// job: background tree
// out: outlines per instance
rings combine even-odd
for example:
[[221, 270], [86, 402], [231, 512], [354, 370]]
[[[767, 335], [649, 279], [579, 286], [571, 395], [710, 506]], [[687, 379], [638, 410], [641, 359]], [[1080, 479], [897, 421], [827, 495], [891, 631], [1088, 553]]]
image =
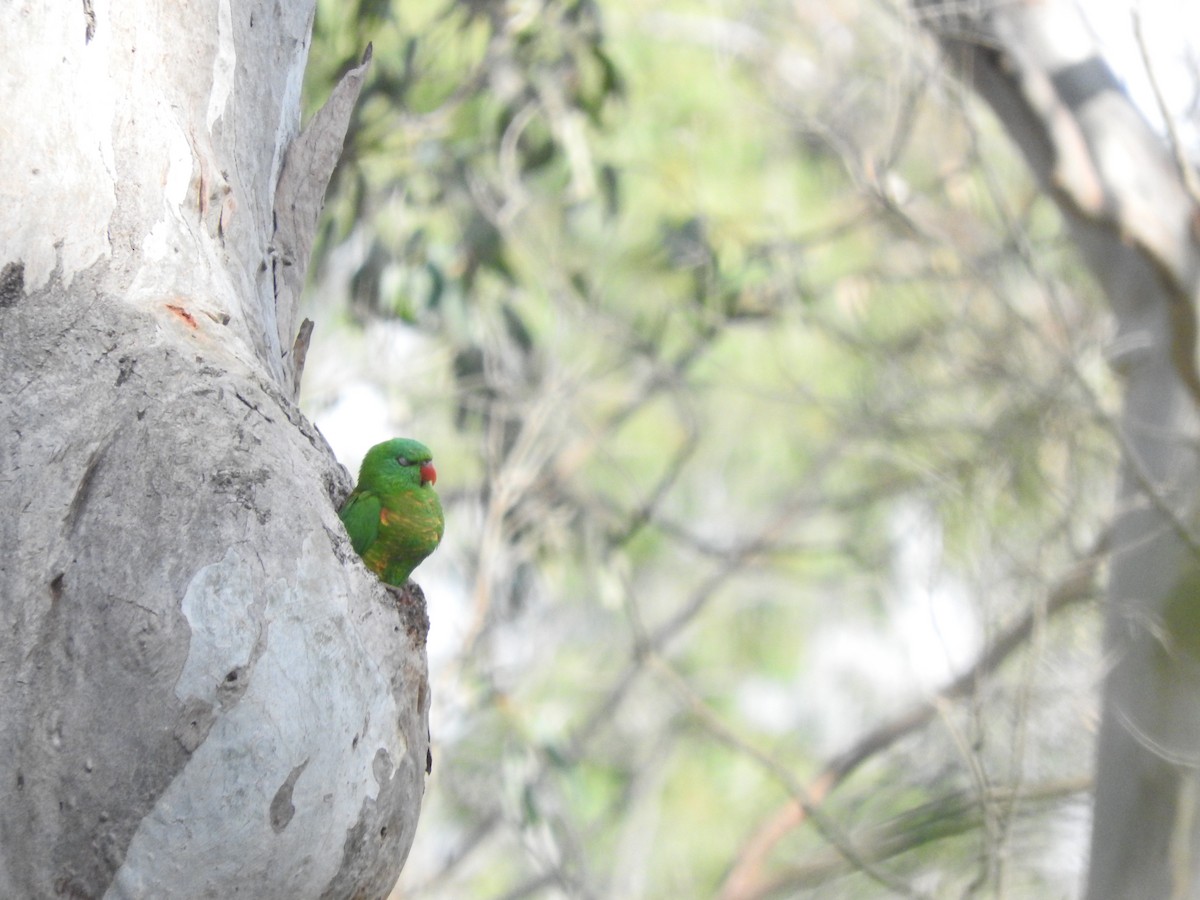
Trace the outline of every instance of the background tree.
[[1111, 303], [1118, 328], [1108, 358], [1126, 380], [1123, 412], [1117, 436], [1123, 454], [1109, 580], [1105, 647], [1108, 659], [1098, 750], [1087, 897], [1189, 897], [1200, 893], [1200, 824], [1196, 817], [1196, 760], [1200, 745], [1200, 681], [1196, 636], [1200, 623], [1194, 495], [1200, 469], [1195, 450], [1200, 394], [1196, 365], [1196, 308], [1200, 293], [1200, 215], [1195, 174], [1174, 130], [1170, 146], [1153, 132], [1117, 82], [1073, 4], [1017, 5], [966, 18], [937, 3], [923, 6], [950, 59], [994, 109], [1067, 223], [1073, 240]]
[[[364, 446], [379, 435], [345, 436], [366, 411], [403, 430], [436, 435], [448, 503], [448, 545], [430, 565], [442, 601], [433, 612], [434, 737], [441, 750], [422, 834], [404, 880], [406, 895], [749, 896], [835, 890], [847, 896], [1072, 893], [1083, 878], [1101, 644], [1096, 610], [1083, 607], [1112, 548], [1127, 546], [1129, 519], [1113, 526], [1112, 477], [1126, 442], [1105, 351], [1108, 323], [1058, 207], [1072, 186], [1034, 180], [989, 116], [945, 76], [943, 60], [913, 26], [923, 23], [1004, 69], [1023, 74], [1027, 56], [1079, 35], [1070, 20], [955, 19], [937, 8], [855, 3], [643, 5], [611, 3], [455, 4], [428, 10], [322, 6], [318, 27], [334, 74], [369, 34], [382, 49], [379, 81], [359, 110], [349, 164], [340, 173], [317, 295], [327, 322], [332, 297], [348, 295], [340, 333], [316, 345], [310, 406], [337, 446]], [[1068, 119], [1072, 105], [1024, 73], [1019, 89]], [[1105, 260], [1115, 273], [1132, 260], [1138, 247]], [[408, 366], [376, 365], [394, 347]]]
[[300, 137], [299, 91], [310, 40], [312, 5], [256, 3], [89, 3], [70, 8], [8, 3], [0, 12], [0, 98], [8, 121], [0, 150], [0, 367], [0, 617], [0, 895], [7, 897], [380, 897], [392, 888], [412, 840], [424, 785], [427, 742], [423, 603], [417, 591], [396, 601], [355, 558], [335, 511], [349, 480], [293, 402], [298, 375], [296, 303], [321, 201], [365, 67], [356, 65]]

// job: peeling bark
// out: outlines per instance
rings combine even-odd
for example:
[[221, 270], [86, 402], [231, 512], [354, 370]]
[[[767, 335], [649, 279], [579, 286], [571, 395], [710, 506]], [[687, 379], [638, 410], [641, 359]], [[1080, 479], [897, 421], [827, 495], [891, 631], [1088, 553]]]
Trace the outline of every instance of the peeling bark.
[[304, 286], [305, 275], [327, 187], [342, 151], [351, 116], [371, 61], [372, 47], [368, 45], [361, 64], [345, 74], [328, 100], [288, 149], [275, 195], [275, 232], [272, 259], [279, 337], [282, 346], [293, 346], [289, 370], [294, 400], [298, 399], [303, 365], [312, 325], [297, 332], [298, 301]]

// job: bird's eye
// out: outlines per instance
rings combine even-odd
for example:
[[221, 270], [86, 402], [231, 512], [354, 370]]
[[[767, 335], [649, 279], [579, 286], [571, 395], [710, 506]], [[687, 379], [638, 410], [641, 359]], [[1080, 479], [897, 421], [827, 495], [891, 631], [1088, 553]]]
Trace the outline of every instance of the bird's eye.
[[412, 462], [408, 458], [403, 456], [400, 456], [395, 459], [400, 466], [405, 467], [412, 465]]

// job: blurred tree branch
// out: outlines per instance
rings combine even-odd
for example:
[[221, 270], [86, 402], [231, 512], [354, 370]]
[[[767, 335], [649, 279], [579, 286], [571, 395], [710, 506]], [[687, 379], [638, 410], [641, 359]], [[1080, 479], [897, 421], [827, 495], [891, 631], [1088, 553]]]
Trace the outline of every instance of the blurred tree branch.
[[929, 699], [919, 702], [903, 713], [880, 724], [826, 763], [802, 794], [805, 799], [788, 801], [760, 825], [741, 847], [725, 880], [719, 896], [725, 900], [747, 900], [771, 895], [775, 881], [764, 874], [770, 855], [785, 835], [810, 820], [826, 798], [865, 762], [892, 747], [898, 740], [928, 725], [937, 718], [944, 705], [967, 698], [1016, 651], [1028, 643], [1038, 623], [1053, 617], [1094, 594], [1097, 571], [1108, 555], [1111, 536], [1107, 531], [1100, 537], [1087, 555], [1059, 580], [1043, 602], [1028, 610], [1016, 621], [1000, 633], [971, 666]]

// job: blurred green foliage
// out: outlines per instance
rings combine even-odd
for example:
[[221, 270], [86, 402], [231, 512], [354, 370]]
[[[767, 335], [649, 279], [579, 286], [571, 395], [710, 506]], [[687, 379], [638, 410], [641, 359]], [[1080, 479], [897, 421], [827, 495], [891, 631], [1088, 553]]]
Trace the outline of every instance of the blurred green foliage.
[[[450, 523], [445, 556], [462, 597], [430, 597], [435, 630], [454, 620], [461, 647], [434, 675], [435, 771], [403, 896], [711, 896], [744, 854], [744, 841], [791, 797], [780, 770], [802, 785], [837, 751], [932, 690], [928, 672], [958, 671], [1025, 609], [1037, 606], [1104, 525], [1114, 458], [1098, 314], [1060, 236], [1058, 221], [992, 125], [947, 82], [920, 34], [888, 3], [485, 0], [453, 3], [320, 0], [306, 95], [311, 111], [372, 41], [375, 58], [331, 192], [316, 265], [318, 342], [376, 328], [409, 328], [434, 349], [415, 376], [410, 358], [367, 359], [356, 375], [422, 398], [419, 412], [396, 424], [438, 447]], [[1011, 863], [1023, 854], [1052, 854], [1054, 821], [1078, 794], [1065, 789], [1059, 803], [993, 803], [990, 788], [1070, 777], [1087, 764], [1092, 616], [1072, 615], [926, 725], [877, 754], [823, 806], [830, 820], [878, 847], [884, 878], [941, 892], [1061, 889], [1076, 873]], [[770, 865], [789, 895], [880, 896], [895, 892], [809, 827], [787, 833]]]

